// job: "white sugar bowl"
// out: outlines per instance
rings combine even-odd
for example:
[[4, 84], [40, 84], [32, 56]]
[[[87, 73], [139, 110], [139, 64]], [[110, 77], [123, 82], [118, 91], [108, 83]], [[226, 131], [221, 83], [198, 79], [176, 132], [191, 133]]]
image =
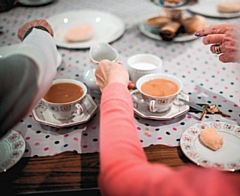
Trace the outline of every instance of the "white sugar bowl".
[[148, 54], [136, 54], [138, 55], [134, 55], [128, 58], [127, 63], [127, 67], [130, 77], [130, 78], [135, 85], [136, 85], [137, 80], [141, 77], [147, 74], [157, 73], [161, 73], [162, 65], [162, 60], [158, 57], [156, 55]]

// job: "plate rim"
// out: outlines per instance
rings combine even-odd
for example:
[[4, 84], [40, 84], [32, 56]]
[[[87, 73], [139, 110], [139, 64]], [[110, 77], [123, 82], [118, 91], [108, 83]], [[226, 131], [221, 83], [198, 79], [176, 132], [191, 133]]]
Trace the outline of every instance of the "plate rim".
[[165, 6], [160, 4], [159, 2], [156, 2], [156, 0], [154, 0], [151, 2], [155, 4], [155, 5], [160, 7], [163, 8], [174, 10], [185, 10], [194, 5], [196, 5], [200, 2], [192, 2], [194, 3], [189, 2], [189, 0], [184, 4], [176, 7]]
[[[165, 41], [159, 36], [147, 30], [145, 27], [144, 21], [143, 21], [138, 24], [138, 28], [141, 33], [147, 37], [155, 40], [162, 41], [169, 43], [176, 43], [185, 42], [192, 41], [198, 39], [198, 36], [197, 38], [194, 34], [190, 34], [186, 37], [189, 37], [189, 39], [179, 39], [181, 38], [179, 37], [172, 38], [174, 39], [170, 41]], [[184, 36], [182, 37], [184, 38]]]
[[[20, 151], [18, 152], [20, 152], [20, 156], [18, 156], [15, 160], [15, 162], [9, 165], [4, 169], [2, 169], [4, 170], [0, 169], [0, 173], [5, 172], [6, 172], [19, 162], [23, 156], [25, 152], [26, 146], [26, 142], [22, 135], [18, 132], [14, 130], [10, 130], [2, 139], [1, 137], [0, 143], [1, 141], [5, 142], [3, 140], [10, 136], [12, 134], [17, 134], [19, 136], [18, 140], [21, 140], [23, 142], [23, 146], [22, 146]], [[1, 159], [0, 162], [0, 164], [2, 164], [4, 163], [1, 163]]]
[[[51, 127], [60, 128], [70, 127], [73, 126], [83, 124], [89, 121], [93, 116], [96, 112], [98, 108], [98, 105], [97, 104], [89, 94], [86, 94], [86, 97], [87, 99], [91, 99], [91, 103], [94, 105], [94, 109], [89, 113], [89, 117], [87, 119], [80, 121], [76, 121], [71, 123], [57, 124], [50, 122], [49, 122], [46, 120], [40, 119], [36, 113], [35, 110], [36, 110], [36, 106], [32, 111], [33, 116], [35, 120], [35, 121], [41, 124], [43, 124]], [[40, 100], [39, 104], [41, 102]]]
[[[55, 30], [54, 25], [52, 25], [52, 20], [55, 20], [55, 18], [64, 17], [66, 17], [66, 15], [75, 14], [81, 14], [85, 12], [87, 13], [91, 12], [91, 14], [98, 14], [107, 15], [112, 18], [113, 18], [118, 21], [119, 25], [118, 30], [119, 28], [118, 34], [111, 38], [107, 38], [107, 43], [111, 43], [115, 41], [121, 37], [124, 34], [125, 30], [126, 30], [124, 21], [118, 16], [113, 14], [109, 12], [101, 11], [93, 9], [83, 9], [79, 10], [76, 10], [68, 11], [58, 14], [52, 16], [48, 18], [47, 19], [47, 20], [51, 25], [53, 29], [54, 32]], [[95, 43], [102, 42], [100, 41], [96, 41], [92, 43], [87, 43], [85, 42], [84, 44], [80, 42], [78, 43], [60, 43], [53, 37], [54, 40], [56, 45], [59, 47], [70, 49], [85, 49], [89, 48]]]
[[[201, 126], [201, 124], [206, 125], [206, 124], [210, 126], [210, 124], [216, 123], [223, 124], [225, 124], [224, 123], [235, 127], [240, 129], [240, 126], [228, 122], [220, 121], [208, 121], [204, 122], [200, 122], [196, 123], [193, 125], [187, 128], [182, 134], [180, 138], [180, 147], [185, 156], [191, 161], [197, 165], [202, 167], [209, 168], [216, 168], [213, 165], [212, 165], [201, 163], [195, 159], [191, 157], [186, 153], [188, 152], [184, 149], [183, 142], [183, 138], [186, 134], [188, 130], [197, 126]], [[216, 169], [220, 169], [222, 171], [230, 171], [232, 172], [240, 170], [240, 164], [239, 162], [239, 166], [233, 169], [234, 168], [225, 168], [227, 167], [222, 168], [218, 168]], [[199, 134], [194, 137], [191, 134], [192, 140], [196, 141], [195, 140]], [[237, 136], [240, 140], [240, 137], [235, 134], [235, 136]], [[193, 152], [197, 152], [196, 151], [195, 149], [191, 151], [193, 151]]]
[[19, 0], [17, 1], [23, 5], [31, 6], [35, 6], [48, 4], [54, 1], [55, 0], [46, 0], [43, 2], [38, 2], [40, 3], [36, 2], [35, 3], [33, 2], [25, 2], [21, 0]]
[[[211, 12], [207, 13], [208, 12], [201, 12], [205, 10], [204, 9], [200, 9], [197, 7], [191, 6], [193, 7], [189, 7], [187, 10], [192, 13], [201, 15], [207, 17], [212, 18], [225, 19], [236, 18], [240, 17], [240, 11], [236, 13], [219, 13], [219, 15], [212, 15], [212, 13]], [[198, 6], [200, 5], [200, 7], [202, 2], [202, 5], [204, 0], [202, 0], [201, 4], [199, 1]], [[197, 8], [198, 10], [197, 12], [196, 9], [193, 8]], [[216, 3], [214, 2], [213, 2], [211, 3]], [[217, 4], [216, 7], [217, 9]]]

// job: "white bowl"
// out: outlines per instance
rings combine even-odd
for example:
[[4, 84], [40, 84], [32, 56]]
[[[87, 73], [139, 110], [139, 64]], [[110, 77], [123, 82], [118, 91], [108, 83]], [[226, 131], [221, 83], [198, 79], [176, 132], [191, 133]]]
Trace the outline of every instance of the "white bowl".
[[158, 57], [154, 55], [150, 54], [138, 54], [130, 57], [127, 62], [127, 66], [130, 77], [130, 78], [135, 85], [137, 81], [140, 77], [141, 77], [147, 74], [155, 73], [159, 73], [161, 71], [162, 67], [162, 60]]

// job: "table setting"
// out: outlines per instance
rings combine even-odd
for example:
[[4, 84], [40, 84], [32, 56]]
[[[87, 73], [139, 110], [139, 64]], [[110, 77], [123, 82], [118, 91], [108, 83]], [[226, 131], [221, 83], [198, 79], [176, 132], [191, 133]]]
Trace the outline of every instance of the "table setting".
[[[21, 158], [55, 156], [68, 151], [80, 154], [88, 154], [99, 152], [99, 123], [101, 94], [94, 84], [94, 70], [100, 60], [106, 59], [123, 64], [132, 78], [129, 68], [131, 59], [135, 56], [148, 54], [155, 56], [160, 59], [161, 65], [159, 69], [152, 72], [148, 71], [134, 79], [135, 85], [140, 77], [147, 74], [158, 73], [174, 76], [180, 80], [182, 85], [176, 99], [168, 109], [160, 112], [150, 111], [142, 93], [136, 88], [129, 92], [133, 100], [134, 108], [134, 120], [139, 138], [143, 148], [155, 145], [164, 145], [170, 147], [180, 147], [185, 156], [195, 164], [205, 167], [212, 166], [222, 170], [235, 171], [240, 169], [240, 157], [236, 156], [240, 149], [240, 66], [236, 63], [224, 63], [220, 62], [217, 55], [212, 54], [208, 46], [202, 45], [202, 39], [197, 37], [193, 34], [179, 34], [170, 41], [163, 40], [159, 33], [155, 33], [146, 26], [147, 19], [166, 15], [166, 10], [180, 10], [184, 17], [190, 17], [196, 14], [204, 18], [207, 26], [226, 23], [240, 23], [240, 12], [228, 14], [222, 14], [216, 11], [217, 4], [215, 0], [205, 7], [206, 0], [188, 1], [174, 8], [168, 5], [163, 5], [161, 1], [152, 1], [142, 0], [138, 2], [126, 0], [120, 2], [105, 0], [100, 3], [98, 1], [57, 0], [53, 1], [46, 1], [42, 4], [33, 4], [29, 1], [21, 1], [12, 9], [0, 14], [0, 59], [9, 54], [20, 42], [17, 37], [17, 29], [25, 23], [35, 19], [44, 18], [51, 24], [54, 32], [54, 39], [58, 52], [56, 69], [57, 73], [56, 79], [70, 79], [78, 81], [86, 85], [87, 89], [82, 102], [83, 113], [66, 120], [56, 119], [50, 110], [41, 102], [8, 133], [0, 142], [0, 147], [7, 150], [0, 152], [0, 171], [5, 172], [15, 166]], [[199, 139], [198, 135], [203, 127], [216, 128], [224, 137], [226, 142], [216, 153], [203, 146]], [[93, 35], [86, 40], [74, 42], [67, 41], [65, 36], [68, 29], [80, 25], [89, 25], [93, 30]], [[202, 110], [194, 110], [195, 103], [199, 107], [216, 105], [218, 111], [212, 112], [206, 107]], [[94, 50], [94, 46], [98, 47], [103, 44], [101, 51], [107, 50], [108, 56], [101, 54], [99, 58]], [[12, 144], [16, 148], [9, 148]]]

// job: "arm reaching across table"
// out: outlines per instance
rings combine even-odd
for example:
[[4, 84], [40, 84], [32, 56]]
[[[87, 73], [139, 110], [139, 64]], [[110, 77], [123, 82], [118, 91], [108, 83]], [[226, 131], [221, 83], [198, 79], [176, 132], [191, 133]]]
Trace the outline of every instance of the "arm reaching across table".
[[[23, 27], [19, 29], [18, 36], [23, 42], [19, 44], [16, 50], [12, 51], [3, 58], [0, 59], [0, 81], [1, 85], [0, 92], [0, 138], [13, 127], [33, 109], [50, 87], [56, 75], [57, 51], [55, 44], [52, 38], [53, 33], [49, 24], [44, 20], [39, 20], [23, 25]], [[24, 36], [31, 27], [37, 26], [42, 26], [45, 30], [45, 31], [33, 28], [23, 41]]]
[[186, 166], [178, 170], [174, 170], [167, 166], [162, 164], [156, 164], [149, 163], [144, 152], [140, 142], [136, 127], [134, 123], [133, 104], [128, 88], [128, 75], [123, 66], [114, 64], [107, 61], [101, 61], [98, 66], [96, 73], [97, 83], [101, 84], [102, 94], [100, 114], [100, 169], [99, 184], [101, 192], [105, 195], [123, 196], [126, 195], [136, 196], [145, 195], [206, 195], [233, 195], [237, 196], [240, 192], [240, 178], [239, 173], [231, 173], [223, 172], [213, 169], [201, 168], [197, 166]]

